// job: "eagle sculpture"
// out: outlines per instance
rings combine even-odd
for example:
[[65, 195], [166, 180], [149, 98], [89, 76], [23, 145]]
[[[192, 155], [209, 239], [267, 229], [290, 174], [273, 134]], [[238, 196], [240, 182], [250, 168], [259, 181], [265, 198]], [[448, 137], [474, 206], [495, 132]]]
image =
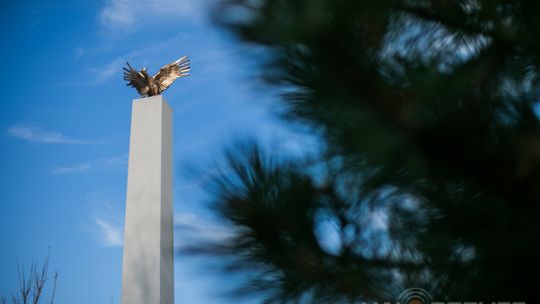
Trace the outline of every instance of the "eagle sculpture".
[[135, 70], [127, 61], [128, 68], [124, 67], [124, 80], [128, 81], [127, 85], [135, 88], [142, 97], [154, 96], [160, 94], [165, 90], [177, 79], [184, 76], [189, 76], [190, 64], [188, 57], [186, 56], [162, 67], [154, 76], [150, 76], [147, 72], [146, 68], [143, 68], [139, 71]]

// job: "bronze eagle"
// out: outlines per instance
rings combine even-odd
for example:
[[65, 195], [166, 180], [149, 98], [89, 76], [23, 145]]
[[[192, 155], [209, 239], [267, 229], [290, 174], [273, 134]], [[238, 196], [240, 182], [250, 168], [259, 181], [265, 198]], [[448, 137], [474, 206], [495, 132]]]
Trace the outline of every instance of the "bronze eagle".
[[135, 70], [127, 61], [128, 68], [124, 67], [124, 80], [128, 81], [127, 85], [135, 88], [142, 97], [146, 97], [158, 95], [162, 93], [165, 90], [177, 79], [184, 76], [189, 76], [190, 64], [188, 57], [186, 56], [162, 67], [154, 76], [150, 76], [147, 72], [146, 68], [143, 68], [139, 71]]

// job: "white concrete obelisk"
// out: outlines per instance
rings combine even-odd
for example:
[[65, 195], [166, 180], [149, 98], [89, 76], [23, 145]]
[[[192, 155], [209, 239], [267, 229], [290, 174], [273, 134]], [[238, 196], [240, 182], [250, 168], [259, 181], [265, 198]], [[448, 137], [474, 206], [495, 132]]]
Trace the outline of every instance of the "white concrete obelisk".
[[122, 304], [174, 304], [173, 243], [172, 167], [172, 110], [161, 95], [133, 100], [129, 157], [127, 191], [122, 279]]

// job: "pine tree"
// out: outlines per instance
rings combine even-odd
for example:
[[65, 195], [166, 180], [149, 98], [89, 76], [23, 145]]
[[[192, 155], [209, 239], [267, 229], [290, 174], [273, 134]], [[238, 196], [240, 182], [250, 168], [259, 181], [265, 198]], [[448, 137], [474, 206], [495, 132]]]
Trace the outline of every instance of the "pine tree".
[[[252, 144], [237, 147], [228, 154], [229, 172], [216, 178], [211, 189], [218, 212], [236, 228], [234, 239], [208, 247], [210, 252], [233, 257], [230, 268], [246, 270], [253, 276], [247, 289], [263, 293], [269, 302], [303, 301], [321, 303], [394, 300], [403, 289], [410, 287], [424, 288], [438, 301], [534, 301], [540, 263], [534, 248], [540, 248], [540, 139], [538, 73], [540, 65], [540, 1], [465, 0], [380, 0], [368, 1], [324, 0], [226, 0], [220, 5], [216, 19], [244, 40], [266, 47], [269, 59], [261, 71], [271, 87], [282, 92], [283, 119], [309, 126], [320, 138], [324, 149], [316, 158], [279, 157]], [[331, 249], [323, 244], [328, 235], [333, 236]]]

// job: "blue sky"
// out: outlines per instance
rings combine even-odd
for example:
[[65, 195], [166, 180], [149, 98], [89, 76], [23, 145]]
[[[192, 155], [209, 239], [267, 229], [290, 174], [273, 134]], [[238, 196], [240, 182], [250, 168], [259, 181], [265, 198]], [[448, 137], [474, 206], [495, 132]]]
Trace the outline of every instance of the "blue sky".
[[[0, 100], [0, 245], [0, 296], [8, 296], [17, 286], [17, 260], [28, 265], [34, 257], [41, 257], [51, 248], [50, 267], [59, 271], [57, 303], [109, 303], [111, 297], [118, 304], [121, 282], [122, 234], [126, 187], [131, 101], [138, 97], [136, 91], [125, 86], [121, 68], [127, 60], [136, 68], [147, 67], [152, 74], [161, 66], [187, 54], [192, 59], [192, 76], [180, 79], [163, 94], [174, 110], [174, 198], [176, 224], [218, 238], [221, 231], [215, 224], [215, 219], [205, 206], [206, 196], [200, 186], [208, 176], [212, 161], [218, 159], [224, 146], [239, 138], [255, 137], [272, 149], [297, 151], [306, 143], [303, 134], [292, 131], [275, 117], [272, 103], [277, 97], [257, 81], [257, 61], [264, 53], [240, 44], [228, 33], [208, 21], [211, 0], [138, 0], [70, 1], [6, 1], [0, 10], [2, 44], [0, 51], [2, 96]], [[227, 299], [214, 295], [225, 281], [204, 267], [206, 261], [176, 256], [175, 267], [176, 303], [228, 303]], [[175, 231], [177, 245], [188, 240], [181, 228]], [[196, 167], [198, 174], [185, 174]]]

